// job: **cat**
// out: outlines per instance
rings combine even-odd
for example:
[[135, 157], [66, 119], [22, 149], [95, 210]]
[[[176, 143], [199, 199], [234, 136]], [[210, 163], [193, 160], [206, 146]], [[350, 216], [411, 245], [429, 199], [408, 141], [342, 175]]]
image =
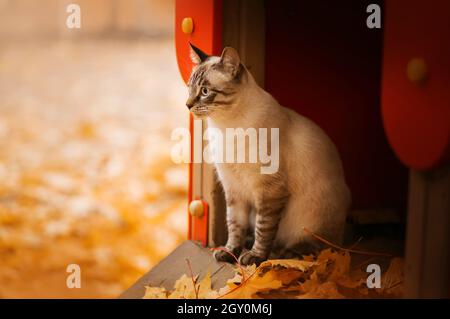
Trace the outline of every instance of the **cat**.
[[[310, 120], [281, 105], [267, 92], [259, 86], [249, 71], [241, 61], [238, 53], [233, 47], [226, 47], [220, 56], [210, 56], [191, 44], [190, 51], [194, 66], [188, 83], [189, 95], [186, 104], [190, 111], [197, 117], [206, 119], [208, 127], [216, 128], [224, 132], [226, 128], [279, 128], [279, 167], [277, 172], [272, 174], [261, 174], [259, 168], [262, 163], [215, 163], [216, 171], [224, 190], [227, 208], [226, 216], [228, 233], [228, 238], [225, 248], [239, 258], [239, 263], [243, 265], [259, 264], [268, 258], [285, 258], [317, 251], [323, 244], [311, 235], [317, 234], [337, 244], [342, 242], [346, 217], [351, 201], [351, 195], [346, 183], [342, 165], [337, 149], [325, 132]], [[222, 250], [217, 250], [214, 255], [218, 261], [234, 262], [233, 256]], [[248, 230], [254, 234], [254, 241], [250, 250], [243, 251]]]

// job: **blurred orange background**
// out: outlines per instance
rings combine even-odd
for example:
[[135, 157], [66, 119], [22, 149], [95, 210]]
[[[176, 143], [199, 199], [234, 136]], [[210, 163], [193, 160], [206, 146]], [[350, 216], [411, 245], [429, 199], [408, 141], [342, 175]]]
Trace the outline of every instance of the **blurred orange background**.
[[[66, 28], [67, 6], [73, 1], [55, 0], [0, 0], [0, 298], [107, 298], [116, 297], [186, 238], [187, 228], [186, 210], [188, 177], [187, 166], [173, 163], [170, 157], [171, 141], [170, 136], [172, 129], [188, 126], [188, 112], [184, 105], [186, 90], [177, 69], [173, 39], [174, 0], [117, 0], [75, 1], [81, 8], [81, 29]], [[78, 264], [81, 268], [81, 289], [69, 289], [66, 285], [68, 264]]]

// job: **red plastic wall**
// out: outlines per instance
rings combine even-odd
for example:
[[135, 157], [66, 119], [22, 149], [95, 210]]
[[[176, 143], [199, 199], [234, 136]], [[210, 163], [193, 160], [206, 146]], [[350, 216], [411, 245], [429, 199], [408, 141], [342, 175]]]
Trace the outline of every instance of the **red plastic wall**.
[[383, 35], [381, 30], [368, 29], [366, 25], [366, 6], [377, 1], [282, 1], [268, 0], [266, 4], [266, 89], [276, 97], [280, 103], [312, 119], [324, 129], [336, 144], [341, 155], [348, 183], [352, 192], [354, 208], [385, 208], [390, 207], [404, 209], [406, 200], [407, 180], [407, 169], [397, 160], [388, 144], [381, 120], [380, 97]]

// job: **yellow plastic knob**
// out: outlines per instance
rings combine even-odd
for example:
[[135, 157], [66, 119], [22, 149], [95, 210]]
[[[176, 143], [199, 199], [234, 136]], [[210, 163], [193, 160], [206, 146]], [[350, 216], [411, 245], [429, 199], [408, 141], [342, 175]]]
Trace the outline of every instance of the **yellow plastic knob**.
[[409, 80], [413, 83], [418, 85], [423, 84], [426, 80], [428, 71], [426, 63], [423, 58], [413, 58], [408, 62], [407, 69], [407, 76]]
[[200, 200], [193, 200], [189, 205], [189, 211], [191, 215], [195, 217], [199, 217], [203, 216], [204, 211], [204, 207], [202, 201]]
[[194, 24], [192, 18], [188, 17], [187, 17], [183, 19], [181, 24], [181, 28], [183, 32], [183, 33], [187, 34], [191, 34], [192, 33], [194, 28]]

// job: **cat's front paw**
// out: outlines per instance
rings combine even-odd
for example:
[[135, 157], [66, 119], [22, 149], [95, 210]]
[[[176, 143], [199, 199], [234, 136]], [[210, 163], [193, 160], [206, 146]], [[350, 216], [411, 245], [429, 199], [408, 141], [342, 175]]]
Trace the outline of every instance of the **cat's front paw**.
[[256, 264], [257, 266], [262, 262], [266, 260], [266, 258], [258, 255], [253, 251], [251, 250], [247, 251], [247, 252], [240, 256], [239, 260], [239, 264], [244, 265], [249, 265]]
[[222, 262], [235, 263], [236, 261], [233, 255], [237, 258], [238, 258], [242, 250], [242, 248], [238, 247], [233, 248], [225, 247], [221, 247], [218, 249], [221, 249], [214, 252], [214, 256], [217, 261]]

